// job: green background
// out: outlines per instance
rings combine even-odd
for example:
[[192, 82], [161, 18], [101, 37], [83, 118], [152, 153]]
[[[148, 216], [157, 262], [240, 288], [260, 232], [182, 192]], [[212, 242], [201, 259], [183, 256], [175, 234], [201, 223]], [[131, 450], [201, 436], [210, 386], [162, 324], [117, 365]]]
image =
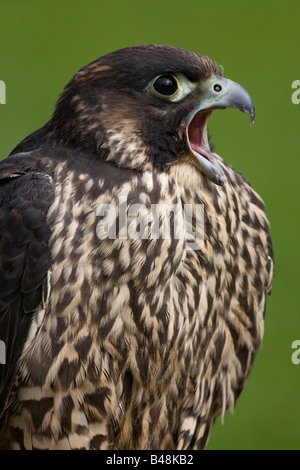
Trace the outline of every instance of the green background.
[[45, 123], [51, 115], [57, 98], [66, 83], [81, 66], [110, 51], [130, 45], [145, 43], [171, 44], [208, 55], [224, 67], [225, 76], [242, 84], [251, 94], [256, 106], [256, 118], [254, 126], [250, 127], [248, 118], [235, 110], [217, 111], [212, 117], [210, 127], [217, 153], [243, 173], [265, 200], [273, 237], [276, 262], [276, 272], [272, 294], [268, 300], [264, 339], [247, 386], [237, 404], [234, 414], [227, 413], [224, 426], [218, 421], [214, 428], [208, 445], [208, 449], [300, 449], [300, 366], [292, 363], [292, 342], [300, 338], [299, 297], [299, 161], [299, 140], [300, 106], [292, 103], [292, 82], [300, 78], [300, 1], [253, 0], [249, 2], [212, 0], [130, 1], [52, 0], [48, 1], [0, 0], [0, 79], [6, 82], [6, 105], [0, 105], [0, 157], [4, 158], [20, 140]]

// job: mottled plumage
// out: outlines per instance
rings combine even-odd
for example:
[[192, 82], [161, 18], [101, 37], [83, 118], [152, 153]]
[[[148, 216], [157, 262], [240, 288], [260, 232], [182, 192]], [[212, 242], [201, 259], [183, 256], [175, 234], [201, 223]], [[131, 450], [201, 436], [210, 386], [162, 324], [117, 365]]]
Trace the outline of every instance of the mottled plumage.
[[[209, 110], [218, 107], [237, 107], [254, 117], [254, 109], [244, 89], [218, 76], [218, 67], [208, 58], [174, 47], [149, 45], [130, 48], [109, 54], [82, 68], [64, 89], [50, 122], [18, 145], [11, 155], [0, 163], [0, 339], [6, 342], [7, 365], [0, 365], [0, 448], [31, 449], [204, 449], [216, 416], [233, 407], [247, 380], [263, 335], [266, 292], [270, 292], [272, 275], [272, 249], [263, 202], [245, 179], [210, 149], [205, 132]], [[175, 204], [179, 206], [178, 222], [183, 225], [183, 206], [189, 204], [195, 217], [197, 205], [204, 204], [204, 239], [200, 249], [188, 249], [186, 238], [164, 237], [161, 224], [158, 237], [121, 237], [119, 224], [121, 215], [120, 196], [128, 201], [126, 228], [136, 219], [129, 211], [137, 203], [150, 210], [153, 204], [165, 204], [168, 216]], [[116, 237], [99, 238], [99, 206], [111, 203], [116, 209]], [[177, 85], [180, 94], [164, 94]]]

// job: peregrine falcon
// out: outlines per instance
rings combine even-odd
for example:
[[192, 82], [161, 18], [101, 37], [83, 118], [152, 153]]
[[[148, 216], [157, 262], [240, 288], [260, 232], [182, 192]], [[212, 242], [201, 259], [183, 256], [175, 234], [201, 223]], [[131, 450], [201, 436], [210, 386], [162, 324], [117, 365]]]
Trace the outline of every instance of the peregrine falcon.
[[214, 109], [237, 108], [254, 119], [254, 105], [249, 93], [240, 85], [224, 77], [216, 63], [205, 56], [172, 46], [139, 45], [112, 52], [81, 68], [63, 90], [50, 121], [22, 141], [0, 165], [0, 338], [6, 346], [6, 364], [0, 364], [0, 449], [204, 449], [215, 419], [233, 408], [246, 383], [263, 335], [266, 294], [270, 292], [273, 272], [272, 245], [263, 201], [247, 181], [214, 151], [207, 130], [208, 121]]

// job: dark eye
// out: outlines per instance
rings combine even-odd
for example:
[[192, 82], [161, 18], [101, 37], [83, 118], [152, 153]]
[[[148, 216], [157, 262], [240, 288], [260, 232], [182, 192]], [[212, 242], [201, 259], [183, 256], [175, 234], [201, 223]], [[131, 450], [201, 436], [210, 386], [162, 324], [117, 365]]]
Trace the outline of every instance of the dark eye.
[[170, 96], [174, 94], [177, 90], [177, 88], [178, 88], [176, 79], [171, 75], [163, 75], [159, 77], [158, 77], [154, 83], [152, 87], [156, 90], [155, 91], [162, 95]]

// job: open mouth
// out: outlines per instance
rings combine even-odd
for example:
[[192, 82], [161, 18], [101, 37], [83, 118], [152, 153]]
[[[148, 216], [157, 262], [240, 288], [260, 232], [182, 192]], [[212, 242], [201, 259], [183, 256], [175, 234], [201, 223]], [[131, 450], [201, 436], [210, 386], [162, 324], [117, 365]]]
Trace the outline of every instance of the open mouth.
[[207, 129], [207, 124], [213, 110], [201, 110], [196, 112], [187, 120], [187, 124], [180, 127], [180, 133], [184, 132], [191, 152], [194, 157], [193, 162], [197, 169], [203, 173], [213, 182], [218, 185], [225, 185], [226, 179], [223, 170], [218, 162], [215, 154], [211, 150], [209, 145]]
[[210, 162], [212, 162], [210, 155], [210, 150], [208, 141], [207, 128], [207, 123], [212, 113], [213, 112], [203, 112], [199, 111], [199, 112], [195, 114], [187, 128], [187, 132], [188, 142], [192, 151], [202, 156]]
[[178, 134], [181, 138], [185, 137], [189, 150], [190, 163], [196, 167], [209, 180], [218, 185], [222, 186], [226, 183], [226, 179], [222, 165], [222, 161], [219, 156], [210, 149], [207, 131], [207, 123], [211, 115], [213, 110], [218, 109], [234, 108], [248, 114], [253, 125], [255, 114], [255, 108], [251, 97], [247, 91], [240, 85], [226, 78], [217, 76], [214, 76], [206, 82], [206, 91], [201, 90], [201, 99], [198, 104], [186, 117], [177, 130]]

